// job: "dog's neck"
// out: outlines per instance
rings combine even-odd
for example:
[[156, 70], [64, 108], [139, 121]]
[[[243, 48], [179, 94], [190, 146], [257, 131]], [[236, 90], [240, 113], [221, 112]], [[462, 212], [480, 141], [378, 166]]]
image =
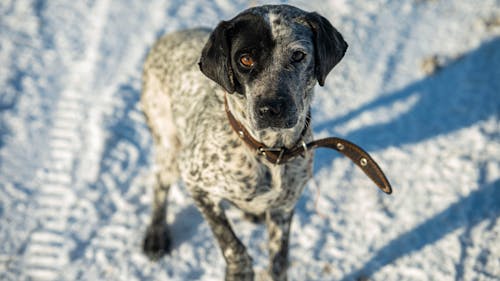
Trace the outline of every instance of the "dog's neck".
[[242, 104], [234, 100], [237, 98], [228, 97], [226, 93], [225, 98], [225, 109], [228, 114], [228, 118], [233, 117], [236, 124], [231, 124], [236, 133], [239, 135], [241, 130], [235, 127], [241, 127], [251, 138], [269, 148], [291, 148], [301, 141], [308, 141], [312, 139], [312, 132], [310, 126], [310, 115], [309, 111], [306, 115], [299, 117], [297, 125], [289, 129], [271, 129], [269, 128], [257, 131], [253, 130], [249, 118], [248, 114], [245, 114], [246, 110], [244, 109]]

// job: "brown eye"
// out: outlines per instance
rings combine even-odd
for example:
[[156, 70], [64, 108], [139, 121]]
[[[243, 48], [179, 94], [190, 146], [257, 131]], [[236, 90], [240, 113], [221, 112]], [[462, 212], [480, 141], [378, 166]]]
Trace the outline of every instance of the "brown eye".
[[252, 58], [249, 54], [245, 54], [240, 57], [240, 61], [241, 65], [247, 68], [253, 67], [254, 63], [254, 62]]
[[292, 61], [295, 62], [299, 62], [303, 60], [305, 58], [306, 54], [303, 52], [299, 51], [295, 51], [292, 55]]

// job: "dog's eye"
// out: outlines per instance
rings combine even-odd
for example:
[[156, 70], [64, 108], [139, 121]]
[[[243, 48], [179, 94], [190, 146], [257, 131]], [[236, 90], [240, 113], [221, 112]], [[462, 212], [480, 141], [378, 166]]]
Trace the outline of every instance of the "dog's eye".
[[240, 64], [245, 67], [248, 68], [250, 68], [254, 66], [254, 61], [252, 57], [248, 54], [243, 54], [240, 58]]
[[303, 60], [305, 58], [306, 54], [304, 52], [300, 51], [296, 51], [292, 54], [292, 58], [291, 56], [293, 62], [299, 62]]

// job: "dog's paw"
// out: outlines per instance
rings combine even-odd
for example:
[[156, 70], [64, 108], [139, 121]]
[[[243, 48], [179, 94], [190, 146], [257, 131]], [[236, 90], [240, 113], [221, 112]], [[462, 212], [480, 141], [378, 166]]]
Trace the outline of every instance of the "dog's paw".
[[171, 246], [170, 236], [167, 229], [167, 225], [150, 225], [147, 229], [144, 237], [143, 244], [143, 251], [148, 258], [153, 261], [156, 261], [166, 254], [170, 254]]

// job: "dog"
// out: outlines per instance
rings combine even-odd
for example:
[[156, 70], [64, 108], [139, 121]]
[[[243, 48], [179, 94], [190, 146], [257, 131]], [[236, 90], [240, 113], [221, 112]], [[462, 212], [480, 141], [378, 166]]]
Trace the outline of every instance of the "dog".
[[[228, 221], [221, 202], [229, 202], [251, 216], [265, 217], [269, 238], [269, 263], [268, 274], [272, 280], [287, 280], [289, 233], [295, 205], [312, 173], [313, 152], [306, 150], [301, 157], [296, 157], [284, 163], [274, 162], [263, 156], [268, 151], [281, 151], [313, 139], [310, 123], [311, 100], [316, 83], [323, 87], [327, 75], [343, 57], [348, 46], [341, 35], [326, 18], [314, 12], [307, 12], [289, 5], [266, 5], [247, 9], [230, 20], [220, 22], [213, 31], [201, 28], [177, 32], [161, 38], [153, 47], [148, 55], [144, 66], [141, 105], [154, 140], [156, 164], [156, 178], [151, 223], [147, 228], [143, 242], [143, 251], [153, 261], [170, 251], [171, 241], [166, 220], [168, 189], [181, 179], [209, 225], [226, 261], [225, 280], [254, 280], [252, 260]], [[248, 140], [253, 141], [262, 147], [254, 150]]]

